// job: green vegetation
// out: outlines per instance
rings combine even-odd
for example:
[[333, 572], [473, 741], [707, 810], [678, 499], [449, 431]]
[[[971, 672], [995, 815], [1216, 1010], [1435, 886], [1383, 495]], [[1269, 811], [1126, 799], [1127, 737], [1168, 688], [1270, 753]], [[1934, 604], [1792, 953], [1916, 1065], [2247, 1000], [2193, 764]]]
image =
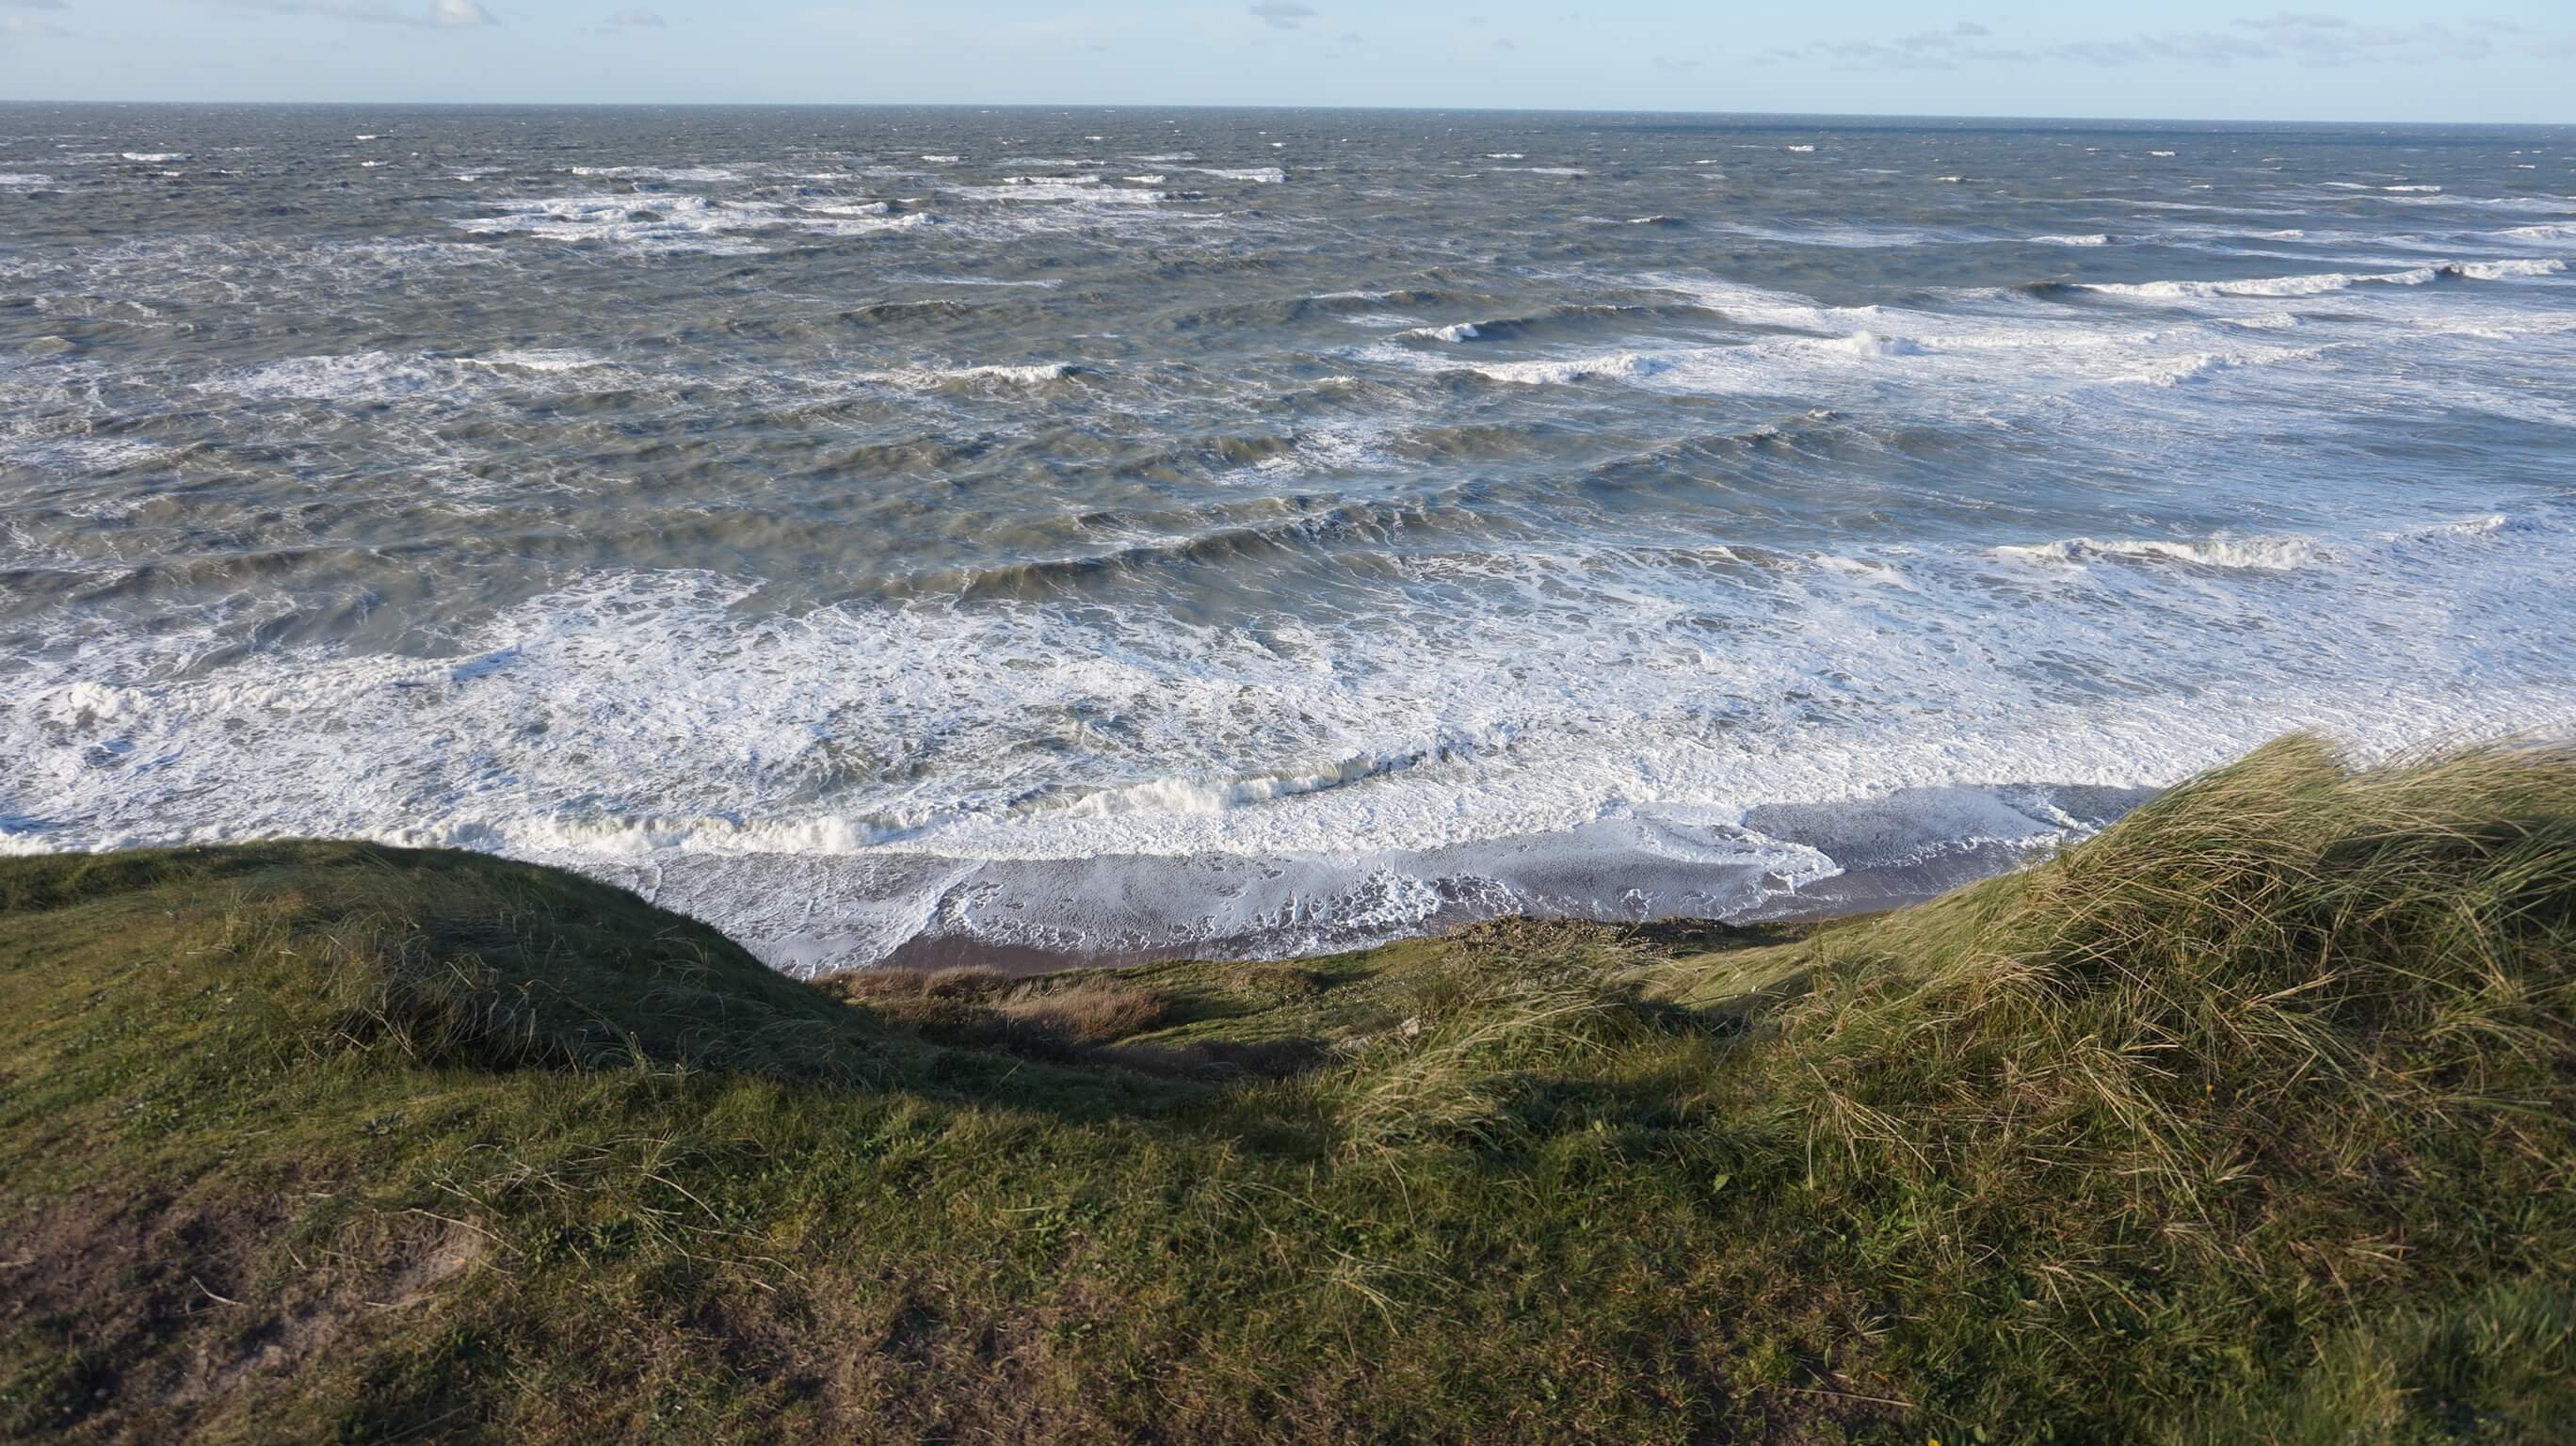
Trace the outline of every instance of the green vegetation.
[[576, 877], [479, 856], [313, 843], [0, 862], [0, 1436], [72, 1440], [1025, 1440], [2493, 1442], [2560, 1439], [2576, 1404], [2576, 754], [2501, 748], [2362, 772], [2295, 738], [2182, 787], [2054, 862], [1900, 913], [1801, 934], [1508, 923], [1351, 956], [1283, 964], [1177, 964], [1016, 980], [979, 971], [786, 982], [707, 929]]

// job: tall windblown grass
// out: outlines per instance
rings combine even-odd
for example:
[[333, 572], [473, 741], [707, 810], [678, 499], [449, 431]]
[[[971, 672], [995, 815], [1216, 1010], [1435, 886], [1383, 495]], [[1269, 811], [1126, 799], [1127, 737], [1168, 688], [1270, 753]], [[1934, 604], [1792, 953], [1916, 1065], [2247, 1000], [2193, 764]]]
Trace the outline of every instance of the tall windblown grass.
[[2353, 769], [2317, 740], [2294, 736], [2180, 787], [2052, 863], [1874, 923], [1818, 936], [1813, 991], [1781, 1017], [1779, 1045], [1746, 1053], [1748, 1106], [1800, 1157], [1801, 1189], [1908, 1314], [1921, 1314], [1955, 1370], [2054, 1382], [2070, 1417], [2206, 1397], [2213, 1380], [2264, 1378], [2282, 1350], [2318, 1350], [2309, 1396], [2366, 1412], [2394, 1339], [2447, 1354], [2442, 1371], [2529, 1369], [2531, 1349], [2553, 1350], [2567, 1380], [2576, 1147], [2576, 754], [2508, 745]]

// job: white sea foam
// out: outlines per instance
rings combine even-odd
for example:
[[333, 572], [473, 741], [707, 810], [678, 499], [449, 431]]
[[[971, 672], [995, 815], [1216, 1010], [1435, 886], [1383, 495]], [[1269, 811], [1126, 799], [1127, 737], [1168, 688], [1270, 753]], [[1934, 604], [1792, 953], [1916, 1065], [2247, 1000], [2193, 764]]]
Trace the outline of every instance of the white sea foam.
[[691, 194], [630, 194], [551, 197], [493, 203], [500, 214], [459, 220], [452, 224], [475, 235], [518, 234], [560, 242], [607, 242], [638, 251], [752, 254], [764, 248], [742, 233], [783, 225], [780, 206], [766, 202], [717, 203]]
[[1471, 370], [1494, 381], [1518, 385], [1563, 385], [1593, 379], [1637, 378], [1653, 375], [1670, 367], [1670, 360], [1643, 353], [1630, 351], [1574, 358], [1479, 365]]
[[17, 465], [73, 474], [93, 474], [114, 471], [150, 464], [170, 455], [170, 449], [140, 439], [86, 435], [11, 435], [0, 432], [0, 456]]
[[[0, 699], [0, 744], [25, 761], [10, 802], [22, 820], [80, 819], [77, 832], [7, 834], [11, 851], [144, 840], [328, 833], [493, 849], [590, 868], [708, 918], [789, 966], [866, 962], [941, 919], [972, 938], [1006, 939], [1016, 910], [961, 911], [951, 889], [1035, 890], [1068, 945], [1101, 946], [1118, 916], [1074, 884], [1124, 857], [1181, 855], [1277, 921], [1298, 907], [1371, 920], [1358, 942], [1455, 915], [1436, 880], [1466, 880], [1486, 907], [1616, 908], [1563, 882], [1589, 868], [1665, 894], [1670, 912], [1743, 911], [1873, 854], [1877, 818], [1923, 849], [2051, 840], [2077, 824], [2038, 798], [2016, 812], [1990, 784], [2024, 779], [2100, 788], [2164, 783], [2291, 725], [2315, 725], [2370, 750], [2482, 727], [2576, 722], [2553, 570], [2565, 537], [2480, 518], [2335, 542], [2305, 535], [2061, 541], [1968, 554], [1819, 555], [1778, 578], [1721, 558], [1651, 565], [1599, 548], [1464, 560], [1488, 586], [1526, 587], [1528, 614], [1383, 608], [1357, 631], [1284, 618], [1261, 640], [1147, 617], [837, 605], [790, 616], [742, 608], [754, 585], [697, 573], [595, 575], [493, 617], [438, 660], [294, 649], [191, 677], [152, 665], [198, 643], [143, 635], [38, 668]], [[1181, 929], [1220, 915], [1226, 947], [1291, 953], [1311, 941], [1229, 913], [1160, 864], [1110, 892], [1174, 906], [1138, 925]], [[880, 738], [930, 746], [916, 770], [845, 796], [807, 791], [834, 752]], [[2046, 673], [2008, 665], [1953, 629], [1995, 604], [1997, 588], [2038, 590], [2010, 656], [2051, 653]], [[2450, 685], [2465, 629], [2539, 643], [2541, 656], [2491, 650], [2474, 698]], [[1099, 716], [1121, 727], [1072, 754], [1021, 746], [1053, 720]], [[2114, 699], [2056, 690], [2059, 675], [2122, 677]], [[2318, 668], [2371, 670], [2367, 695], [2316, 678]], [[641, 809], [589, 804], [607, 776]], [[90, 763], [110, 744], [147, 772]], [[1923, 714], [2012, 725], [1917, 727]], [[1704, 634], [1710, 615], [1768, 625]]]
[[1843, 248], [1901, 248], [1942, 243], [1954, 238], [1939, 232], [1913, 227], [1829, 223], [1810, 221], [1792, 225], [1765, 225], [1734, 221], [1718, 223], [1715, 229], [1792, 246], [1825, 246]]
[[2204, 380], [2223, 372], [2235, 370], [2248, 364], [2251, 359], [2245, 352], [2206, 352], [2153, 363], [2138, 379], [2152, 385], [2174, 387]]
[[201, 389], [264, 400], [286, 399], [382, 402], [455, 391], [459, 381], [458, 367], [421, 357], [375, 351], [342, 355], [298, 357], [241, 369], [200, 383]]
[[511, 349], [493, 352], [479, 359], [487, 364], [543, 373], [560, 373], [592, 369], [610, 365], [604, 358], [580, 350], [559, 348]]
[[1192, 167], [1193, 172], [1225, 179], [1266, 184], [1284, 183], [1288, 179], [1286, 171], [1276, 167], [1235, 169]]
[[501, 349], [478, 356], [457, 357], [378, 351], [297, 357], [220, 372], [197, 383], [198, 390], [260, 400], [296, 400], [382, 404], [413, 400], [464, 401], [504, 388], [540, 385], [558, 389], [579, 384], [550, 380], [613, 369], [612, 363], [594, 354], [570, 348]]
[[190, 153], [180, 152], [122, 152], [122, 159], [130, 162], [151, 164], [156, 163], [166, 164], [187, 161], [191, 159]]
[[2492, 280], [2539, 277], [2559, 274], [2567, 271], [2567, 263], [2560, 258], [2525, 260], [2509, 260], [2455, 264], [2443, 269], [2448, 273], [2469, 279]]
[[2499, 513], [2433, 523], [2381, 534], [2384, 540], [2400, 542], [2428, 538], [2481, 538], [2500, 531], [2512, 525], [2508, 516]]
[[2029, 239], [2035, 244], [2044, 244], [2081, 247], [2096, 247], [2108, 245], [2111, 237], [2104, 233], [2087, 233], [2083, 234], [2051, 234], [2035, 236]]
[[860, 380], [884, 382], [911, 389], [932, 389], [963, 383], [988, 382], [1012, 385], [1027, 386], [1062, 380], [1076, 374], [1077, 369], [1068, 363], [1024, 365], [983, 365], [949, 368], [913, 368], [861, 374]]
[[940, 215], [930, 212], [910, 212], [878, 217], [873, 213], [863, 213], [859, 217], [823, 219], [812, 217], [795, 217], [794, 224], [802, 230], [842, 236], [869, 236], [922, 230], [947, 224]]
[[567, 169], [571, 174], [584, 177], [621, 178], [662, 182], [698, 184], [736, 181], [742, 178], [741, 173], [734, 168], [705, 166], [668, 168], [652, 166], [621, 166], [599, 167], [572, 166]]
[[1862, 358], [1891, 358], [1921, 355], [1929, 349], [1921, 342], [1910, 338], [1886, 336], [1863, 330], [1836, 341], [1820, 344]]
[[791, 231], [852, 236], [916, 230], [939, 224], [939, 217], [923, 211], [889, 216], [871, 206], [857, 208], [855, 215], [836, 212], [830, 204], [791, 210], [778, 203], [762, 201], [718, 202], [693, 194], [626, 194], [537, 198], [492, 203], [501, 214], [457, 220], [451, 224], [478, 235], [523, 235], [556, 242], [596, 242], [647, 253], [757, 254], [766, 248], [754, 236], [763, 231]]
[[2072, 566], [2105, 561], [2178, 561], [2211, 568], [2287, 571], [2305, 567], [2327, 555], [2316, 538], [2303, 536], [2241, 538], [2218, 537], [2186, 541], [2074, 538], [2040, 544], [1999, 546], [1993, 549], [1995, 556], [2023, 561]]
[[1761, 288], [1712, 276], [1657, 273], [1638, 278], [1639, 284], [1678, 293], [1731, 318], [1761, 326], [1838, 333], [1873, 322], [1884, 314], [1876, 307], [1828, 308], [1802, 295]]
[[1462, 322], [1447, 325], [1415, 328], [1401, 334], [1407, 338], [1453, 343], [1463, 342], [1478, 339], [1481, 334], [1475, 324]]
[[2439, 280], [2441, 268], [2422, 267], [2387, 273], [2321, 273], [2277, 277], [2204, 281], [2159, 281], [2140, 283], [2078, 283], [2083, 289], [2107, 295], [2157, 299], [2201, 299], [2235, 297], [2285, 297], [2327, 294], [2366, 284], [2421, 286]]
[[[2229, 313], [2188, 322], [2145, 325], [2107, 321], [2102, 315], [2035, 308], [2020, 293], [1999, 291], [1974, 296], [1974, 314], [1890, 308], [1824, 308], [1785, 294], [1690, 278], [1660, 276], [1650, 283], [1681, 288], [1743, 325], [1786, 331], [1721, 342], [1489, 361], [1462, 367], [1455, 354], [1399, 345], [1364, 352], [1373, 359], [1433, 372], [1462, 372], [1528, 385], [1611, 382], [1680, 395], [1830, 398], [1878, 374], [1902, 374], [1908, 383], [1897, 404], [1949, 426], [1963, 410], [2037, 420], [2068, 401], [2099, 409], [2101, 388], [2142, 383], [2167, 388], [2321, 360], [2330, 354], [2325, 346], [2276, 345], [2260, 339], [2304, 325], [2298, 315], [2281, 312]], [[2101, 414], [2116, 425], [2120, 412]]]
[[1813, 153], [1817, 148], [1812, 144], [1791, 144], [1783, 147], [1784, 150], [1795, 153]]
[[2376, 198], [2386, 204], [2422, 207], [2449, 207], [2548, 213], [2576, 213], [2576, 198], [2557, 196], [2468, 197], [2453, 194], [2431, 195], [2403, 195], [2383, 194]]
[[1012, 176], [992, 185], [959, 185], [947, 188], [955, 195], [986, 201], [1011, 202], [1070, 202], [1093, 206], [1139, 206], [1156, 204], [1173, 198], [1165, 192], [1106, 185], [1098, 174], [1059, 176]]
[[959, 276], [889, 275], [884, 279], [911, 284], [1020, 289], [1058, 290], [1063, 284], [1061, 280], [1049, 278], [1036, 279]]

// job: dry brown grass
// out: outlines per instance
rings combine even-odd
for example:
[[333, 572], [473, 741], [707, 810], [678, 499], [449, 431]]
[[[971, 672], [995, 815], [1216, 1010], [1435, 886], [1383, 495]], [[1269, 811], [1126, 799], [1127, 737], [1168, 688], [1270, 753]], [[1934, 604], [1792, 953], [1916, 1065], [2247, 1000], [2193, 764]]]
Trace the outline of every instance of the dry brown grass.
[[880, 1019], [936, 1043], [1005, 1050], [1040, 1058], [1121, 1063], [1159, 1073], [1183, 1072], [1210, 1059], [1203, 1051], [1131, 1044], [1116, 1053], [1101, 1053], [1102, 1047], [1125, 1044], [1160, 1027], [1171, 1015], [1171, 1002], [1160, 993], [1102, 976], [1016, 978], [998, 970], [966, 966], [927, 972], [890, 967], [848, 971], [816, 981], [826, 991], [870, 1009]]

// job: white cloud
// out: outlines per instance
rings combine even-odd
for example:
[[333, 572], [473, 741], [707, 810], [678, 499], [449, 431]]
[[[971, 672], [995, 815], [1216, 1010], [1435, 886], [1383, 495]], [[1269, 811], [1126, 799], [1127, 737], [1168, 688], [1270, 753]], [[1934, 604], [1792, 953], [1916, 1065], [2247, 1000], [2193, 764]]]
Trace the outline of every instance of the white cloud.
[[666, 27], [666, 20], [658, 13], [647, 9], [635, 8], [620, 11], [605, 17], [604, 25], [616, 28], [648, 28], [657, 29]]
[[2239, 63], [2287, 62], [2311, 66], [2421, 63], [2436, 60], [2476, 60], [2495, 54], [2497, 43], [2476, 29], [2512, 34], [2516, 27], [2490, 22], [2468, 30], [2431, 22], [2399, 27], [2367, 26], [2332, 13], [2287, 10], [2235, 20], [2222, 30], [2148, 32], [2011, 49], [1978, 43], [1992, 37], [1989, 28], [1970, 20], [1885, 41], [1821, 41], [1768, 54], [1775, 61], [1828, 61], [1859, 69], [1955, 69], [1970, 63], [2076, 63], [2116, 68], [2155, 62], [2224, 67]]
[[1310, 6], [1294, 0], [1259, 0], [1246, 8], [1248, 13], [1273, 28], [1286, 30], [1298, 28], [1302, 21], [1316, 17], [1318, 12]]
[[2331, 14], [2282, 12], [2266, 17], [2237, 21], [2236, 26], [2255, 33], [2263, 42], [2282, 53], [2312, 64], [2337, 65], [2378, 57], [2413, 59], [2480, 59], [2491, 53], [2494, 44], [2482, 35], [2459, 33], [2439, 24], [2424, 23], [2409, 27], [2365, 27]]
[[[49, 21], [22, 14], [0, 15], [0, 34], [31, 37], [52, 37], [69, 35], [69, 31]], [[41, 6], [47, 9], [60, 9], [62, 6]]]
[[498, 25], [498, 20], [477, 0], [434, 0], [427, 10], [400, 8], [380, 0], [219, 0], [228, 8], [239, 11], [283, 15], [310, 15], [356, 22], [423, 28], [460, 28]]

